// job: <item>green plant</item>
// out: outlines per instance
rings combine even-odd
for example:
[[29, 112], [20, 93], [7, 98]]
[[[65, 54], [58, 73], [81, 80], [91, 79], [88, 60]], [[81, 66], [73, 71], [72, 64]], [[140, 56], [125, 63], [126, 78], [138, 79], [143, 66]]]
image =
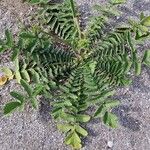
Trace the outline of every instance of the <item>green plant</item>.
[[9, 30], [6, 30], [5, 33], [6, 40], [4, 40], [4, 41], [0, 39], [0, 53], [6, 50], [7, 49], [12, 47], [14, 43], [13, 42], [13, 36]]
[[26, 94], [23, 94], [19, 92], [14, 91], [9, 94], [14, 98], [15, 98], [15, 101], [10, 102], [5, 105], [4, 110], [4, 114], [7, 115], [11, 114], [14, 110], [18, 109], [22, 111], [23, 109], [24, 111], [24, 107], [27, 102], [30, 102], [33, 108], [37, 109], [38, 107], [38, 102], [36, 98], [39, 93], [40, 95], [41, 90], [42, 92], [43, 86], [41, 84], [37, 85], [36, 86], [33, 90], [33, 87], [28, 84], [25, 80], [21, 79], [20, 83], [21, 83], [22, 86], [26, 92]]
[[[99, 118], [107, 125], [114, 128], [117, 127], [118, 120], [116, 115], [111, 112], [113, 108], [119, 105], [119, 101], [112, 98], [115, 93], [115, 89], [121, 86], [131, 85], [130, 72], [134, 71], [135, 75], [140, 75], [142, 64], [150, 66], [150, 50], [145, 51], [144, 56], [140, 57], [137, 52], [136, 43], [143, 38], [148, 38], [150, 34], [149, 30], [150, 22], [150, 16], [146, 17], [142, 12], [140, 22], [130, 21], [130, 25], [127, 27], [119, 27], [111, 29], [108, 33], [107, 29], [108, 21], [113, 16], [119, 15], [119, 11], [116, 10], [116, 6], [125, 0], [111, 0], [104, 8], [96, 4], [95, 8], [98, 12], [98, 15], [91, 18], [86, 28], [83, 30], [80, 26], [79, 20], [80, 16], [78, 12], [77, 7], [73, 0], [66, 0], [62, 3], [51, 3], [46, 0], [29, 0], [33, 4], [38, 4], [41, 8], [38, 14], [36, 14], [36, 24], [31, 27], [23, 27], [19, 34], [18, 41], [13, 42], [11, 34], [7, 29], [6, 34], [6, 42], [1, 42], [1, 51], [9, 48], [13, 49], [12, 60], [15, 64], [15, 76], [17, 80], [24, 88], [28, 95], [26, 96], [12, 91], [11, 95], [18, 100], [5, 105], [4, 110], [5, 114], [12, 112], [15, 109], [24, 106], [25, 99], [29, 99], [33, 107], [37, 108], [37, 102], [36, 97], [39, 93], [49, 99], [53, 108], [52, 115], [57, 122], [58, 129], [66, 133], [65, 143], [72, 146], [75, 149], [80, 149], [82, 146], [81, 138], [89, 135], [85, 128], [85, 124], [94, 118]], [[37, 86], [33, 91], [28, 83], [34, 84]], [[92, 107], [95, 111], [89, 113], [88, 109]]]

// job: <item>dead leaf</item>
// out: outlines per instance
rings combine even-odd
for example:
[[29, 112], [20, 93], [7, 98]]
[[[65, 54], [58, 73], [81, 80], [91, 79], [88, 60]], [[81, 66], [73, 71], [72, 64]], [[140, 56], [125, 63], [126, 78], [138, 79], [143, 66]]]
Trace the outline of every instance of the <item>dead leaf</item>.
[[4, 85], [7, 81], [7, 76], [5, 75], [1, 76], [0, 77], [0, 86]]

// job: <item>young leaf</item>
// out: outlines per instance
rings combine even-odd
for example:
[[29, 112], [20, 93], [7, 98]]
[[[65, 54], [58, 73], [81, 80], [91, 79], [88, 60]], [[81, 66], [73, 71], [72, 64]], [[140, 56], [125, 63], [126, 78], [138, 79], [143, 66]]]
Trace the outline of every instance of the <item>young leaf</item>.
[[120, 16], [120, 14], [118, 10], [117, 10], [113, 7], [111, 6], [113, 5], [106, 5], [106, 7], [102, 5], [103, 6], [99, 5], [95, 5], [94, 8], [96, 10], [99, 12], [100, 12], [105, 16], [109, 16], [107, 17], [112, 16]]
[[58, 124], [57, 127], [60, 131], [65, 132], [67, 132], [74, 129], [74, 126], [73, 126], [69, 124]]
[[126, 2], [126, 0], [110, 0], [110, 3], [114, 5], [116, 5], [121, 4]]
[[78, 125], [76, 125], [75, 128], [76, 132], [77, 132], [83, 136], [87, 136], [88, 134], [88, 133], [85, 129]]
[[33, 4], [35, 4], [46, 3], [50, 0], [31, 0], [30, 3]]
[[75, 7], [74, 4], [74, 0], [69, 0], [70, 2], [72, 13], [74, 18], [75, 17], [76, 17]]
[[13, 45], [13, 38], [12, 33], [8, 30], [5, 31], [6, 39], [6, 44], [10, 49]]
[[60, 85], [59, 87], [61, 91], [63, 91], [65, 93], [69, 93], [70, 92], [68, 87]]
[[19, 70], [20, 70], [19, 62], [19, 58], [17, 56], [15, 60], [14, 59], [15, 69], [15, 76], [17, 80], [17, 81], [20, 85], [21, 75]]
[[121, 84], [125, 86], [129, 86], [132, 82], [132, 80], [128, 78], [124, 78], [120, 80]]
[[105, 106], [108, 110], [109, 109], [117, 106], [121, 103], [117, 100], [108, 100], [107, 102], [106, 100]]
[[24, 89], [28, 94], [31, 98], [33, 94], [33, 90], [32, 87], [24, 80], [22, 78], [20, 82]]
[[67, 145], [71, 145], [74, 149], [80, 149], [82, 147], [81, 142], [81, 140], [77, 133], [74, 131], [74, 132], [69, 134], [66, 139], [65, 142]]
[[140, 15], [140, 20], [143, 20], [145, 17], [144, 13], [142, 11]]
[[91, 63], [90, 62], [89, 66], [91, 70], [91, 74], [93, 74], [95, 70], [96, 66], [96, 61]]
[[62, 110], [62, 108], [60, 107], [55, 107], [52, 112], [53, 113], [51, 113], [54, 118], [56, 119], [61, 116]]
[[15, 77], [18, 83], [20, 83], [21, 77], [21, 75], [19, 71], [16, 71], [15, 73]]
[[89, 121], [91, 117], [89, 115], [85, 115], [79, 114], [77, 115], [76, 116], [76, 120], [80, 122], [88, 122]]
[[30, 3], [35, 4], [41, 3], [39, 2], [42, 0], [31, 0]]
[[40, 83], [40, 76], [38, 72], [31, 68], [32, 69], [29, 69], [30, 74], [31, 73], [33, 81], [36, 83]]
[[15, 70], [18, 71], [19, 71], [20, 68], [19, 63], [19, 58], [17, 56], [14, 62], [15, 66]]
[[127, 39], [128, 44], [130, 47], [133, 53], [134, 51], [135, 53], [135, 50], [132, 38], [130, 31], [128, 31], [127, 34], [128, 38]]
[[130, 70], [132, 65], [132, 61], [128, 60], [126, 60], [124, 67], [124, 74], [128, 73]]
[[95, 118], [101, 117], [99, 118], [103, 117], [107, 110], [104, 104], [102, 104], [96, 111], [94, 115], [94, 119]]
[[11, 58], [12, 61], [16, 61], [15, 60], [19, 54], [19, 49], [18, 48], [14, 48], [13, 51]]
[[24, 69], [21, 71], [21, 75], [23, 79], [29, 83], [30, 81], [30, 76], [27, 70]]
[[146, 17], [141, 21], [141, 23], [142, 25], [147, 26], [149, 27], [150, 25], [150, 16]]
[[21, 106], [21, 103], [19, 102], [17, 102], [13, 101], [15, 102], [10, 102], [5, 105], [4, 108], [4, 115], [10, 114], [11, 113], [19, 107]]
[[25, 98], [25, 96], [19, 92], [13, 91], [14, 92], [10, 92], [10, 95], [16, 99], [20, 101], [20, 103], [23, 103]]
[[39, 94], [40, 94], [40, 93], [43, 89], [44, 88], [43, 85], [39, 84], [40, 85], [37, 85], [33, 92], [33, 95], [36, 96]]
[[20, 35], [21, 38], [26, 39], [31, 39], [35, 38], [35, 35], [31, 34], [33, 33], [26, 32], [22, 32]]
[[65, 113], [61, 113], [63, 114], [60, 114], [63, 119], [70, 122], [75, 122], [75, 117], [73, 115]]
[[7, 48], [3, 40], [0, 39], [0, 53], [6, 50]]
[[141, 73], [141, 62], [135, 62], [135, 73], [138, 77]]
[[141, 25], [139, 25], [138, 28], [143, 32], [148, 32], [149, 31], [148, 27]]
[[142, 62], [145, 62], [143, 63], [147, 64], [149, 63], [150, 65], [150, 50], [146, 50], [144, 54], [144, 56]]
[[113, 128], [116, 128], [118, 124], [118, 120], [117, 116], [109, 112], [106, 112], [103, 118], [104, 123], [109, 126]]
[[33, 108], [36, 109], [38, 109], [38, 102], [36, 98], [32, 97], [31, 96], [30, 101], [31, 103]]

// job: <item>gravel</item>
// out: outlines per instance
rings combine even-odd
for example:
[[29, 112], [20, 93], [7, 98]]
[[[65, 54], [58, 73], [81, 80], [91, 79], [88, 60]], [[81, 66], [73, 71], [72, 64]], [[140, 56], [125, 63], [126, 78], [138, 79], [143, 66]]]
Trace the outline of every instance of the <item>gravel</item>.
[[[118, 94], [116, 98], [121, 101], [121, 105], [113, 111], [118, 115], [120, 121], [120, 125], [118, 129], [109, 129], [98, 120], [94, 120], [90, 122], [87, 126], [89, 132], [89, 136], [84, 140], [84, 146], [81, 150], [129, 150], [149, 150], [150, 148], [150, 103], [150, 69], [144, 66], [142, 73], [140, 77], [134, 77], [133, 83], [130, 87], [122, 88], [118, 90]], [[0, 114], [0, 150], [66, 150], [71, 149], [63, 143], [64, 135], [57, 131], [54, 121], [50, 118], [49, 112], [51, 109], [46, 102], [42, 102], [39, 110], [37, 111], [32, 110], [28, 105], [23, 113], [18, 112], [9, 117], [3, 117], [2, 110]], [[13, 29], [12, 30], [15, 35], [18, 30], [18, 26], [17, 22], [18, 18], [21, 20], [26, 21], [28, 16], [32, 11], [32, 7], [26, 4], [22, 4], [20, 0], [2, 0], [0, 3], [0, 37], [3, 37], [5, 28]], [[119, 8], [122, 12], [121, 18], [117, 18], [115, 24], [119, 24], [118, 22], [123, 22], [127, 20], [125, 19], [131, 17], [136, 19], [140, 12], [143, 11], [147, 14], [150, 14], [149, 8], [150, 8], [150, 0], [128, 0], [127, 4], [122, 6]], [[6, 102], [11, 100], [9, 93], [11, 91], [19, 88], [15, 81], [11, 81], [3, 87], [0, 87], [0, 111]], [[100, 4], [105, 2], [105, 0], [77, 0], [77, 4], [78, 4], [83, 15], [85, 20], [87, 19], [90, 14], [91, 10], [91, 6], [94, 4]], [[0, 65], [12, 66], [12, 64], [8, 62], [7, 58], [8, 54], [6, 52], [5, 56], [3, 55], [0, 56]], [[147, 42], [141, 47], [138, 48], [142, 51], [146, 48], [150, 48], [150, 43]]]

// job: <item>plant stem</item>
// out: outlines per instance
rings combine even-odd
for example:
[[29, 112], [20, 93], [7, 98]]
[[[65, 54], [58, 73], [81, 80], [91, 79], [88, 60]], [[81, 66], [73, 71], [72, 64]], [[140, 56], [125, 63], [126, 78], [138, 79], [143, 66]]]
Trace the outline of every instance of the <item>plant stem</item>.
[[82, 38], [82, 34], [79, 23], [77, 16], [76, 18], [75, 16], [74, 21], [75, 22], [79, 35], [80, 40]]
[[47, 32], [43, 30], [39, 30], [45, 34], [49, 35], [52, 40], [56, 43], [59, 43], [64, 44], [69, 47], [72, 47], [70, 43], [65, 40], [62, 39], [56, 34], [51, 31]]

